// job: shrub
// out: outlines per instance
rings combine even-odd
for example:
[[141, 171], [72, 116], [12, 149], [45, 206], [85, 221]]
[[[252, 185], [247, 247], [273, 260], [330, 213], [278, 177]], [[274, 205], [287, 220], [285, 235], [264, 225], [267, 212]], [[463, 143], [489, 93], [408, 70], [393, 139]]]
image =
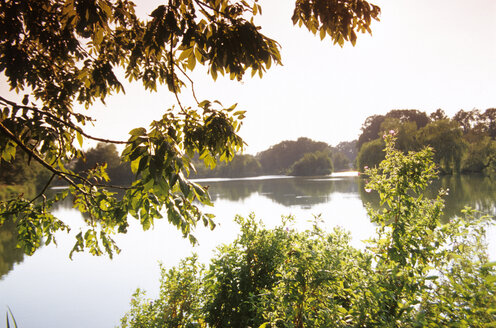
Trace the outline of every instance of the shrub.
[[[377, 233], [364, 250], [352, 248], [348, 234], [339, 229], [329, 233], [321, 229], [317, 217], [313, 229], [299, 232], [290, 227], [291, 218], [286, 218], [280, 227], [268, 230], [252, 216], [246, 219], [237, 217], [242, 232], [232, 244], [220, 246], [206, 270], [199, 269], [195, 258], [183, 261], [179, 267], [162, 273], [162, 290], [158, 300], [151, 302], [138, 297], [133, 298], [131, 311], [123, 320], [123, 327], [407, 327], [487, 327], [496, 324], [496, 262], [489, 263], [485, 246], [485, 234], [488, 218], [468, 209], [463, 212], [465, 218], [456, 218], [443, 225], [440, 220], [444, 204], [443, 191], [434, 199], [426, 199], [423, 194], [426, 187], [436, 175], [432, 150], [428, 148], [406, 154], [394, 148], [395, 135], [386, 135], [386, 157], [377, 168], [365, 170], [371, 179], [366, 187], [379, 192], [382, 207], [379, 211], [368, 207], [368, 215], [377, 225]], [[171, 297], [179, 293], [180, 297]]]
[[289, 170], [288, 174], [296, 176], [307, 176], [328, 175], [332, 173], [333, 169], [333, 165], [332, 160], [329, 153], [325, 152], [317, 151], [319, 152], [309, 153], [305, 154], [304, 156], [293, 164]]

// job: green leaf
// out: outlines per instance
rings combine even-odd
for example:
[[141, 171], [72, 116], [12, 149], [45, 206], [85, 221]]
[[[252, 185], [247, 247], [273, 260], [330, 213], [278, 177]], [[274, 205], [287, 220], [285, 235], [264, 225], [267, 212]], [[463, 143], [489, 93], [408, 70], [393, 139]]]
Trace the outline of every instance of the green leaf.
[[76, 135], [78, 142], [81, 148], [83, 145], [83, 138], [79, 131], [76, 131]]
[[130, 131], [129, 134], [133, 136], [142, 136], [146, 135], [146, 129], [142, 127], [138, 128], [136, 128]]
[[488, 268], [496, 266], [496, 261], [492, 261], [494, 262], [485, 263], [487, 264], [482, 265], [482, 268]]
[[139, 165], [141, 160], [141, 157], [138, 157], [138, 158], [132, 161], [131, 164], [131, 171], [134, 173], [132, 174], [137, 174], [139, 169]]
[[198, 108], [199, 107], [203, 108], [210, 104], [210, 101], [206, 100], [204, 100], [198, 104]]

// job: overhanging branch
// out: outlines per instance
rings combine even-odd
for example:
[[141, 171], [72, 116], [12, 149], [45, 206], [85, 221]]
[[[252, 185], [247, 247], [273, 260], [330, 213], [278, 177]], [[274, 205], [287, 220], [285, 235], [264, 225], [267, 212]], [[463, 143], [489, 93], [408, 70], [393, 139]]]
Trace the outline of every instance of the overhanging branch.
[[35, 107], [20, 105], [14, 102], [8, 100], [1, 96], [0, 97], [0, 101], [9, 106], [32, 111], [44, 116], [48, 117], [73, 130], [76, 131], [85, 137], [92, 140], [106, 143], [119, 144], [128, 144], [128, 141], [122, 141], [106, 139], [92, 136], [84, 132], [83, 129], [77, 126], [73, 122], [68, 122], [48, 112], [39, 109]]

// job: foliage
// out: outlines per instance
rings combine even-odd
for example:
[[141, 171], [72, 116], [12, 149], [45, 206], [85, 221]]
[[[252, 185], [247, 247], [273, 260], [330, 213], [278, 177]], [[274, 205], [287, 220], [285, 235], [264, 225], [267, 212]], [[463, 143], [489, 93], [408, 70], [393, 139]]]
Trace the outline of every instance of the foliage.
[[329, 145], [323, 142], [317, 142], [305, 137], [301, 137], [294, 141], [283, 141], [258, 154], [257, 155], [265, 174], [285, 174], [292, 165], [303, 157], [306, 153], [310, 153], [318, 151], [325, 151], [330, 149]]
[[289, 175], [298, 176], [323, 175], [328, 175], [332, 173], [333, 169], [333, 163], [331, 158], [328, 152], [319, 151], [310, 153], [305, 154], [302, 158], [294, 163], [291, 167], [288, 172]]
[[373, 115], [368, 117], [367, 117], [365, 121], [362, 125], [361, 130], [362, 131], [358, 139], [357, 144], [357, 150], [360, 151], [363, 145], [368, 142], [375, 140], [379, 138], [381, 124], [385, 119], [385, 115]]
[[[370, 179], [366, 187], [379, 192], [382, 207], [377, 210], [368, 207], [368, 213], [372, 221], [377, 224], [377, 234], [363, 251], [350, 246], [350, 236], [339, 229], [329, 233], [319, 228], [319, 218], [315, 217], [313, 229], [301, 232], [292, 229], [288, 218], [278, 227], [269, 230], [251, 216], [247, 219], [237, 218], [242, 232], [232, 244], [220, 246], [206, 271], [197, 270], [194, 257], [189, 267], [182, 266], [169, 272], [183, 271], [187, 281], [194, 271], [193, 288], [184, 288], [187, 294], [182, 297], [188, 301], [194, 295], [195, 305], [188, 305], [191, 326], [206, 327], [439, 327], [488, 327], [496, 324], [496, 263], [488, 261], [484, 237], [488, 219], [469, 209], [464, 210], [465, 219], [458, 217], [444, 224], [440, 222], [444, 204], [442, 191], [433, 199], [424, 198], [424, 189], [437, 174], [431, 148], [425, 148], [417, 152], [405, 153], [394, 148], [395, 136], [390, 134], [385, 136], [386, 151], [385, 160], [376, 168], [365, 170]], [[178, 289], [177, 278], [163, 274], [162, 283], [170, 279], [170, 290], [163, 299], [155, 300], [163, 307], [151, 307], [148, 300], [133, 301], [130, 314], [143, 313], [139, 320], [124, 327], [160, 326], [174, 318], [163, 301]], [[152, 313], [146, 314], [147, 309], [153, 309]]]
[[98, 143], [95, 148], [91, 148], [84, 152], [82, 157], [77, 159], [73, 165], [73, 171], [79, 174], [87, 173], [99, 166], [105, 166], [109, 179], [109, 183], [127, 186], [131, 185], [134, 178], [130, 167], [129, 162], [121, 162], [116, 146], [112, 144]]
[[[129, 0], [92, 0], [70, 1], [41, 0], [37, 1], [0, 1], [0, 72], [5, 75], [12, 92], [0, 97], [0, 159], [11, 163], [19, 150], [50, 172], [39, 195], [33, 198], [14, 197], [0, 204], [0, 226], [8, 217], [15, 221], [19, 231], [19, 245], [28, 254], [35, 252], [42, 238], [51, 241], [56, 231], [69, 229], [68, 224], [52, 215], [52, 206], [59, 200], [72, 196], [76, 208], [87, 216], [87, 227], [79, 233], [73, 251], [89, 250], [94, 256], [119, 250], [110, 237], [111, 233], [127, 231], [129, 215], [140, 221], [145, 229], [150, 228], [155, 220], [167, 215], [168, 221], [194, 242], [192, 231], [198, 221], [213, 227], [212, 217], [201, 212], [196, 204], [210, 204], [209, 196], [204, 188], [188, 180], [188, 174], [195, 170], [190, 161], [196, 152], [207, 166], [213, 167], [217, 160], [228, 161], [244, 147], [238, 133], [245, 111], [235, 111], [235, 105], [226, 107], [217, 101], [197, 101], [193, 87], [194, 82], [188, 74], [198, 65], [203, 65], [214, 80], [221, 74], [240, 81], [247, 72], [261, 76], [274, 64], [282, 63], [277, 42], [263, 35], [253, 19], [263, 9], [257, 2], [218, 0], [173, 0], [158, 6], [144, 22], [135, 14], [135, 4]], [[176, 105], [170, 104], [163, 117], [152, 122], [149, 128], [137, 127], [130, 131], [129, 140], [107, 140], [87, 134], [86, 125], [95, 120], [81, 112], [81, 108], [90, 108], [96, 100], [104, 102], [110, 95], [124, 91], [118, 71], [131, 83], [142, 84], [146, 90], [156, 91], [159, 85], [166, 85], [176, 98]], [[362, 0], [354, 2], [352, 6], [337, 0], [316, 2], [297, 0], [293, 17], [294, 23], [303, 24], [313, 32], [321, 31], [321, 38], [328, 34], [333, 41], [341, 45], [348, 40], [354, 45], [357, 32], [370, 32], [371, 20], [378, 20], [379, 8]], [[109, 185], [107, 169], [104, 164], [82, 174], [71, 170], [70, 164], [82, 156], [83, 142], [90, 140], [125, 145], [121, 160], [129, 164], [136, 178], [130, 186]], [[70, 186], [68, 190], [51, 197], [45, 193], [56, 178]], [[191, 106], [183, 105], [179, 96], [190, 84], [194, 101]], [[116, 196], [116, 190], [123, 194], [122, 199]]]
[[419, 150], [419, 143], [417, 139], [417, 123], [413, 121], [406, 121], [402, 122], [400, 119], [396, 118], [387, 117], [382, 123], [380, 129], [380, 135], [383, 136], [391, 131], [395, 131], [396, 137], [396, 148], [404, 152]]
[[30, 160], [29, 156], [18, 149], [13, 158], [9, 161], [5, 161], [0, 158], [0, 185], [2, 186], [0, 189], [0, 200], [5, 200], [16, 197], [23, 193], [27, 197], [33, 197], [36, 192], [42, 190], [48, 174], [49, 177], [49, 171], [43, 168], [40, 164], [35, 161]]
[[462, 171], [472, 173], [478, 172], [491, 173], [490, 171], [496, 167], [496, 141], [491, 139], [490, 137], [485, 137], [485, 138], [477, 142], [467, 144], [467, 148], [463, 155], [462, 164]]
[[195, 162], [199, 162], [195, 167], [197, 168], [197, 172], [192, 177], [199, 178], [208, 178], [217, 177], [228, 178], [249, 177], [258, 176], [263, 174], [262, 168], [260, 163], [254, 156], [247, 154], [237, 154], [233, 159], [233, 160], [227, 163], [220, 163], [212, 169], [207, 168], [201, 166], [198, 159], [195, 158]]
[[353, 165], [353, 161], [350, 161], [349, 157], [344, 153], [340, 151], [334, 151], [331, 156], [332, 161], [332, 165], [335, 171], [346, 171], [351, 169]]
[[434, 122], [433, 122], [418, 131], [420, 142], [423, 145], [430, 146], [435, 149], [434, 159], [442, 173], [456, 173], [460, 172], [461, 166], [461, 160], [463, 155], [464, 145], [462, 137], [462, 131], [455, 122], [447, 120], [439, 120]]
[[17, 238], [15, 226], [12, 221], [6, 221], [0, 228], [0, 279], [10, 271], [13, 269], [14, 264], [22, 262], [24, 258], [24, 254], [22, 250], [16, 247], [17, 243]]
[[373, 167], [378, 165], [384, 158], [384, 151], [383, 153], [384, 144], [381, 139], [375, 139], [364, 144], [361, 148], [357, 156], [357, 167], [360, 172], [366, 167]]
[[[391, 134], [386, 139], [386, 158], [379, 167], [365, 171], [370, 175], [370, 181], [367, 187], [378, 191], [384, 208], [378, 211], [368, 209], [371, 220], [379, 225], [378, 236], [374, 239], [372, 251], [376, 253], [376, 276], [372, 291], [376, 298], [378, 310], [371, 314], [374, 324], [381, 326], [433, 326], [458, 325], [475, 327], [496, 322], [496, 316], [480, 310], [481, 306], [487, 309], [494, 307], [496, 287], [494, 283], [495, 272], [488, 260], [484, 245], [485, 227], [488, 218], [476, 219], [472, 213], [466, 213], [467, 220], [459, 218], [445, 224], [439, 224], [443, 206], [442, 191], [435, 200], [424, 199], [423, 191], [431, 179], [437, 175], [432, 160], [432, 149], [426, 148], [416, 153], [405, 154], [393, 148], [395, 139]], [[489, 297], [470, 299], [461, 303], [457, 293], [472, 291], [472, 283], [474, 279], [484, 281], [482, 289]], [[463, 317], [451, 316], [452, 312], [461, 313]], [[479, 276], [480, 270], [485, 272]]]
[[362, 154], [360, 160], [362, 164], [368, 165], [372, 163], [377, 164], [376, 155], [364, 147], [366, 143], [375, 140], [380, 140], [385, 131], [395, 130], [397, 134], [397, 146], [401, 151], [417, 150], [426, 146], [432, 146], [435, 154], [434, 159], [439, 169], [442, 174], [450, 174], [462, 172], [467, 173], [483, 173], [487, 175], [492, 175], [494, 164], [494, 149], [491, 145], [496, 135], [493, 130], [496, 125], [496, 110], [490, 108], [483, 112], [476, 109], [469, 111], [459, 110], [452, 119], [448, 118], [442, 109], [438, 109], [428, 117], [425, 113], [415, 110], [393, 110], [384, 115], [374, 115], [367, 118], [362, 127], [362, 133], [358, 140], [359, 150]]
[[198, 263], [196, 256], [182, 260], [178, 267], [168, 270], [161, 268], [161, 283], [159, 296], [157, 300], [152, 302], [145, 300], [145, 292], [138, 289], [133, 295], [131, 302], [132, 310], [123, 317], [121, 321], [122, 327], [139, 327], [143, 328], [152, 327], [175, 327], [179, 328], [196, 327], [200, 327], [204, 326], [204, 322], [199, 315], [200, 311], [200, 304], [199, 300], [202, 294], [201, 279], [204, 275], [204, 267]]
[[[284, 141], [260, 153], [255, 157], [251, 155], [244, 154], [237, 154], [233, 160], [227, 163], [220, 163], [212, 169], [201, 167], [199, 158], [195, 157], [193, 161], [197, 170], [193, 177], [198, 178], [210, 178], [214, 177], [229, 178], [247, 177], [276, 174], [303, 175], [326, 175], [332, 173], [332, 166], [339, 170], [347, 170], [351, 168], [351, 163], [355, 160], [356, 154], [355, 141], [349, 142], [342, 142], [335, 147], [330, 147], [327, 143], [313, 141], [307, 138], [302, 137], [295, 141]], [[310, 153], [317, 154], [322, 163], [319, 166], [315, 158], [311, 160], [315, 162], [307, 168], [307, 173], [302, 174], [300, 173], [295, 174], [292, 169], [299, 162]], [[329, 165], [324, 157], [330, 157], [332, 163], [329, 172]], [[305, 162], [310, 160], [308, 157]]]
[[[337, 154], [341, 153], [345, 155], [348, 159], [349, 163], [355, 164], [354, 163], [356, 162], [357, 152], [358, 152], [357, 145], [358, 140], [355, 140], [351, 141], [345, 141], [341, 142], [334, 147], [333, 148], [333, 157]], [[337, 171], [339, 166], [337, 162], [333, 162], [335, 168]]]
[[319, 33], [321, 39], [328, 35], [333, 39], [334, 43], [343, 46], [346, 41], [350, 41], [354, 46], [357, 38], [356, 32], [367, 32], [371, 33], [370, 24], [372, 19], [378, 20], [380, 9], [379, 7], [362, 0], [355, 1], [346, 5], [340, 5], [339, 1], [328, 1], [320, 0], [316, 1], [304, 0], [297, 0], [292, 19], [294, 24], [305, 25], [306, 28], [314, 34]]

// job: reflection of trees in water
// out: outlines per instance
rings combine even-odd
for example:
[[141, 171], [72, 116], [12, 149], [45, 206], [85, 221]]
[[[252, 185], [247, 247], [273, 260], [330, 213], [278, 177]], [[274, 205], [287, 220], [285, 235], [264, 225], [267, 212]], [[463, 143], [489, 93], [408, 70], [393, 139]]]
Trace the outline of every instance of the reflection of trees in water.
[[285, 206], [295, 206], [293, 205], [310, 206], [328, 202], [332, 193], [357, 193], [357, 178], [336, 179], [322, 178], [285, 178], [283, 179], [249, 180], [236, 180], [211, 182], [201, 183], [209, 186], [209, 190], [213, 201], [220, 199], [225, 199], [233, 201], [238, 201], [246, 198], [255, 193], [261, 194], [265, 197]]
[[287, 179], [279, 180], [276, 184], [268, 180], [263, 186], [263, 194], [268, 198], [276, 202], [285, 206], [291, 206], [295, 205], [300, 206], [310, 207], [317, 204], [326, 203], [330, 201], [332, 193], [356, 193], [356, 179], [315, 179], [295, 178], [293, 179]]
[[466, 206], [469, 206], [488, 214], [495, 215], [496, 211], [495, 205], [496, 199], [496, 185], [494, 180], [486, 176], [478, 175], [462, 175], [460, 176], [444, 176], [434, 183], [433, 184], [434, 188], [437, 190], [441, 188], [445, 189], [449, 188], [448, 195], [445, 197], [446, 201], [446, 206], [445, 210], [446, 216], [451, 217], [459, 215], [461, 210]]
[[[310, 208], [315, 205], [330, 202], [333, 193], [340, 193], [359, 194], [363, 204], [369, 203], [375, 208], [379, 208], [379, 199], [377, 193], [373, 192], [367, 193], [365, 189], [365, 179], [347, 177], [338, 179], [330, 178], [292, 178], [257, 180], [233, 180], [201, 182], [200, 184], [208, 186], [213, 201], [225, 199], [235, 202], [241, 201], [256, 193], [284, 206], [300, 206]], [[433, 182], [425, 195], [429, 198], [434, 197], [439, 189], [449, 189], [449, 193], [445, 198], [445, 218], [448, 219], [460, 214], [465, 205], [496, 216], [496, 182], [488, 177], [476, 175], [462, 175], [460, 176], [444, 176]], [[14, 223], [8, 220], [0, 228], [0, 279], [12, 269], [15, 263], [21, 263], [24, 258], [22, 250], [16, 248], [16, 241]], [[58, 208], [73, 208], [73, 201], [69, 197], [57, 204]]]
[[22, 262], [24, 258], [24, 254], [22, 250], [16, 247], [17, 242], [15, 224], [10, 220], [6, 220], [2, 226], [0, 226], [0, 279], [10, 271], [13, 269], [14, 264]]
[[258, 180], [226, 180], [222, 181], [211, 181], [198, 183], [203, 186], [208, 186], [208, 190], [212, 200], [213, 201], [224, 199], [232, 201], [240, 201], [247, 198], [252, 194], [256, 192], [260, 192], [262, 185], [262, 181]]
[[[440, 189], [449, 190], [448, 195], [444, 197], [445, 203], [444, 216], [445, 220], [461, 214], [461, 211], [466, 205], [490, 215], [496, 215], [496, 185], [494, 180], [486, 176], [478, 175], [459, 175], [457, 176], [443, 176], [436, 180], [431, 184], [426, 192], [426, 197], [431, 198], [435, 197]], [[379, 199], [377, 193], [373, 192], [367, 193], [365, 190], [365, 180], [361, 179], [360, 182], [359, 193], [364, 204], [369, 203], [376, 209], [379, 208]]]
[[[201, 185], [209, 186], [209, 191], [213, 201], [224, 199], [236, 202], [241, 201], [257, 193], [279, 204], [286, 206], [302, 206], [309, 207], [330, 201], [332, 193], [345, 193], [360, 194], [363, 204], [371, 203], [374, 208], [379, 208], [379, 200], [376, 192], [365, 193], [365, 180], [354, 177], [336, 178], [301, 178], [276, 178], [261, 180], [241, 179], [217, 181], [208, 181], [200, 182]], [[457, 176], [443, 176], [433, 182], [427, 191], [425, 196], [433, 198], [440, 189], [449, 189], [449, 193], [445, 198], [445, 217], [449, 218], [460, 214], [462, 209], [467, 206], [495, 215], [496, 211], [496, 181], [486, 176], [480, 175], [461, 175]], [[73, 208], [73, 201], [68, 197], [63, 201], [58, 203], [55, 208]]]

